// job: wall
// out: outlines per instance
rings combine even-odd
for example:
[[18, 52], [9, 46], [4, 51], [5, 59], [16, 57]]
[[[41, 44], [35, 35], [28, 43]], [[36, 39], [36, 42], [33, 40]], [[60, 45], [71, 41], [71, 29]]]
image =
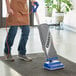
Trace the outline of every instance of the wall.
[[72, 0], [73, 6], [76, 11], [76, 0]]
[[72, 0], [74, 9], [66, 14], [65, 13], [64, 20], [64, 24], [71, 26], [76, 28], [76, 0]]
[[2, 10], [1, 12], [2, 5], [2, 1], [0, 0], [0, 28], [1, 26], [1, 16]]
[[6, 4], [5, 0], [2, 0], [2, 17], [6, 17], [7, 15], [7, 11]]

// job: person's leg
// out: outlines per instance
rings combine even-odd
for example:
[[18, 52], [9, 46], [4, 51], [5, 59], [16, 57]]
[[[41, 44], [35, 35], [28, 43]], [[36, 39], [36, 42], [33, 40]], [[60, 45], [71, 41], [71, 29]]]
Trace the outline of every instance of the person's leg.
[[26, 26], [20, 26], [22, 32], [21, 33], [21, 37], [18, 49], [19, 53], [19, 54], [24, 55], [26, 54], [26, 46], [29, 34], [29, 32], [30, 30], [28, 25], [24, 25]]
[[29, 30], [29, 25], [24, 25], [26, 26], [22, 26], [20, 27], [22, 31], [21, 37], [18, 49], [19, 53], [19, 58], [22, 59], [26, 61], [31, 61], [32, 59], [26, 56], [26, 46], [29, 34], [30, 28]]
[[8, 53], [11, 54], [11, 47], [13, 44], [14, 39], [17, 31], [17, 26], [11, 26], [7, 35], [5, 43], [4, 53], [8, 55]]

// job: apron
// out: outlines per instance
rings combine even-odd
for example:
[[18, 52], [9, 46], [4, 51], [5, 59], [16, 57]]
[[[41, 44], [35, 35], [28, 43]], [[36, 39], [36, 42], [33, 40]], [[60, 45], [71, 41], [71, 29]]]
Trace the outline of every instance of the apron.
[[10, 5], [10, 6], [13, 10], [14, 11], [14, 15], [9, 15], [6, 19], [6, 25], [9, 26], [17, 26], [26, 25], [30, 25], [29, 22], [29, 15], [28, 11], [27, 0], [11, 0]]

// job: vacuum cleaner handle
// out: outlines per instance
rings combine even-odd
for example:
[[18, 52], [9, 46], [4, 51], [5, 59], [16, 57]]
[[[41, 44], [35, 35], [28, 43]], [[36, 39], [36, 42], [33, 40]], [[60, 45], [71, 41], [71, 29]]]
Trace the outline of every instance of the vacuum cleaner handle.
[[39, 8], [39, 3], [37, 1], [33, 1], [32, 4], [32, 12], [35, 13], [36, 19], [38, 24], [40, 24], [39, 17], [37, 12], [38, 6]]
[[39, 26], [40, 24], [40, 22], [38, 13], [37, 12], [35, 14], [37, 23], [38, 23]]

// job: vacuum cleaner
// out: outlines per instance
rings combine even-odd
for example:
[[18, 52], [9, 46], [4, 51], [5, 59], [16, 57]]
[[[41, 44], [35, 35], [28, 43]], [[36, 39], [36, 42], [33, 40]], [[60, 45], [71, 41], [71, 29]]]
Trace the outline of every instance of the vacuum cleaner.
[[[64, 68], [64, 64], [63, 63], [59, 61], [58, 56], [54, 47], [53, 42], [52, 36], [50, 32], [48, 24], [40, 24], [38, 27], [40, 36], [41, 44], [42, 42], [42, 47], [46, 57], [46, 61], [44, 63], [43, 68], [49, 70], [54, 70], [63, 69]], [[48, 49], [47, 50], [47, 48], [48, 48]]]
[[[38, 24], [38, 28], [41, 42], [43, 51], [44, 51], [46, 58], [46, 60], [43, 65], [43, 68], [49, 70], [54, 70], [63, 69], [64, 68], [64, 64], [63, 63], [59, 61], [58, 56], [54, 47], [53, 43], [53, 39], [50, 31], [49, 28], [48, 24], [44, 23], [45, 24], [40, 24], [39, 18], [37, 13], [37, 9], [39, 5], [36, 1], [35, 3], [34, 1], [33, 11], [35, 14]], [[35, 10], [34, 6], [36, 6], [36, 8]]]

